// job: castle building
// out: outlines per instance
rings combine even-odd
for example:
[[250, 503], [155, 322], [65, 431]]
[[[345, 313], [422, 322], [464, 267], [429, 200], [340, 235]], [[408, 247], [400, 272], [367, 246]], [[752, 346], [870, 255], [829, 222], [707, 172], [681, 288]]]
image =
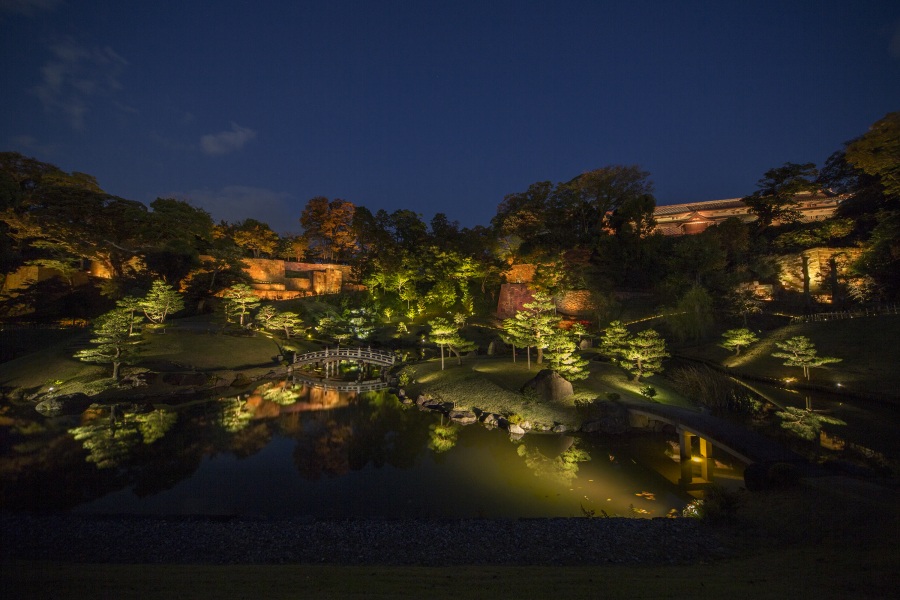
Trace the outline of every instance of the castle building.
[[[748, 206], [739, 198], [660, 206], [654, 210], [654, 217], [657, 223], [656, 230], [665, 235], [687, 235], [699, 233], [711, 226], [733, 217], [745, 222], [753, 221], [757, 218], [750, 211]], [[804, 192], [796, 195], [797, 207], [801, 214], [801, 221], [806, 222], [821, 220], [831, 217], [844, 197], [823, 190], [823, 192]]]

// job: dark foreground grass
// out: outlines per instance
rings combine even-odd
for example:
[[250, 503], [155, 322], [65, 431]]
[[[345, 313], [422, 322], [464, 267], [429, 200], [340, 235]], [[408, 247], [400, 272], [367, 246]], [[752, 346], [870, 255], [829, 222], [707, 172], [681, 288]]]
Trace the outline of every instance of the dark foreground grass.
[[730, 548], [727, 558], [676, 566], [448, 566], [443, 568], [398, 566], [274, 565], [205, 565], [67, 564], [33, 561], [0, 562], [0, 592], [3, 598], [44, 599], [103, 599], [188, 598], [202, 600], [308, 598], [488, 598], [495, 600], [506, 598], [654, 598], [740, 599], [823, 598], [857, 599], [898, 597], [900, 590], [900, 507], [896, 488], [845, 478], [820, 478], [788, 490], [752, 493], [743, 492], [735, 517], [710, 523], [708, 533], [711, 546], [723, 542]]
[[28, 562], [2, 564], [4, 597], [28, 599], [107, 599], [188, 598], [202, 600], [308, 598], [428, 598], [433, 600], [467, 598], [711, 598], [743, 598], [766, 599], [795, 598], [890, 598], [898, 591], [898, 559], [881, 550], [842, 552], [820, 547], [784, 549], [716, 563], [666, 567], [494, 567], [351, 567], [296, 565], [226, 566], [61, 564]]

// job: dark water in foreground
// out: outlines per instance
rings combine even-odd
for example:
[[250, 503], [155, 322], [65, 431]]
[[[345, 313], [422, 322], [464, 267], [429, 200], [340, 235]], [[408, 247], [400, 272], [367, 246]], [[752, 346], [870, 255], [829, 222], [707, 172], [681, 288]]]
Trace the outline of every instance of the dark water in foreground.
[[[382, 391], [358, 396], [301, 387], [298, 394], [285, 394], [271, 386], [246, 397], [218, 399], [144, 413], [123, 412], [112, 425], [108, 409], [90, 410], [79, 417], [44, 419], [27, 407], [7, 408], [0, 426], [0, 505], [11, 510], [64, 510], [95, 514], [125, 514], [353, 517], [507, 517], [582, 516], [585, 511], [625, 516], [654, 517], [681, 510], [691, 497], [675, 483], [680, 473], [674, 440], [661, 435], [580, 438], [532, 433], [513, 441], [505, 431], [451, 424], [437, 414], [403, 406], [394, 396]], [[721, 456], [716, 473], [721, 482], [740, 482], [740, 469]]]

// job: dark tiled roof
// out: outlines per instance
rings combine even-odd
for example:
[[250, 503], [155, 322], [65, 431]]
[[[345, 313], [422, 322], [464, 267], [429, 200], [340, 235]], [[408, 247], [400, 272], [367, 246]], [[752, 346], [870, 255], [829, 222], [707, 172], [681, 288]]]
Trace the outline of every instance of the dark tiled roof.
[[688, 212], [733, 209], [742, 209], [747, 207], [741, 199], [726, 199], [724, 200], [716, 200], [704, 202], [684, 204], [678, 204], [661, 206], [657, 206], [654, 211], [654, 215], [659, 216], [676, 214]]

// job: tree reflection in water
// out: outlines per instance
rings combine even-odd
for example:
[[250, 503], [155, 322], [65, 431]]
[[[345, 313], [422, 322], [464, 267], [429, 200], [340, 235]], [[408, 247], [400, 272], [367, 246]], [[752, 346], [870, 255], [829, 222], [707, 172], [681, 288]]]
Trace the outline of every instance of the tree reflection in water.
[[518, 455], [524, 458], [526, 466], [533, 471], [535, 476], [555, 481], [561, 485], [568, 486], [577, 476], [579, 469], [578, 463], [592, 460], [590, 454], [579, 448], [576, 440], [570, 447], [556, 457], [550, 458], [536, 448], [530, 448], [524, 444], [520, 444], [517, 449]]
[[89, 411], [85, 413], [86, 423], [78, 427], [69, 429], [69, 433], [88, 451], [87, 461], [93, 462], [101, 469], [119, 466], [130, 459], [136, 448], [141, 444], [152, 444], [161, 439], [174, 425], [178, 419], [177, 413], [159, 409], [144, 413], [127, 412], [118, 412], [117, 407], [112, 407], [108, 417], [99, 411]]

